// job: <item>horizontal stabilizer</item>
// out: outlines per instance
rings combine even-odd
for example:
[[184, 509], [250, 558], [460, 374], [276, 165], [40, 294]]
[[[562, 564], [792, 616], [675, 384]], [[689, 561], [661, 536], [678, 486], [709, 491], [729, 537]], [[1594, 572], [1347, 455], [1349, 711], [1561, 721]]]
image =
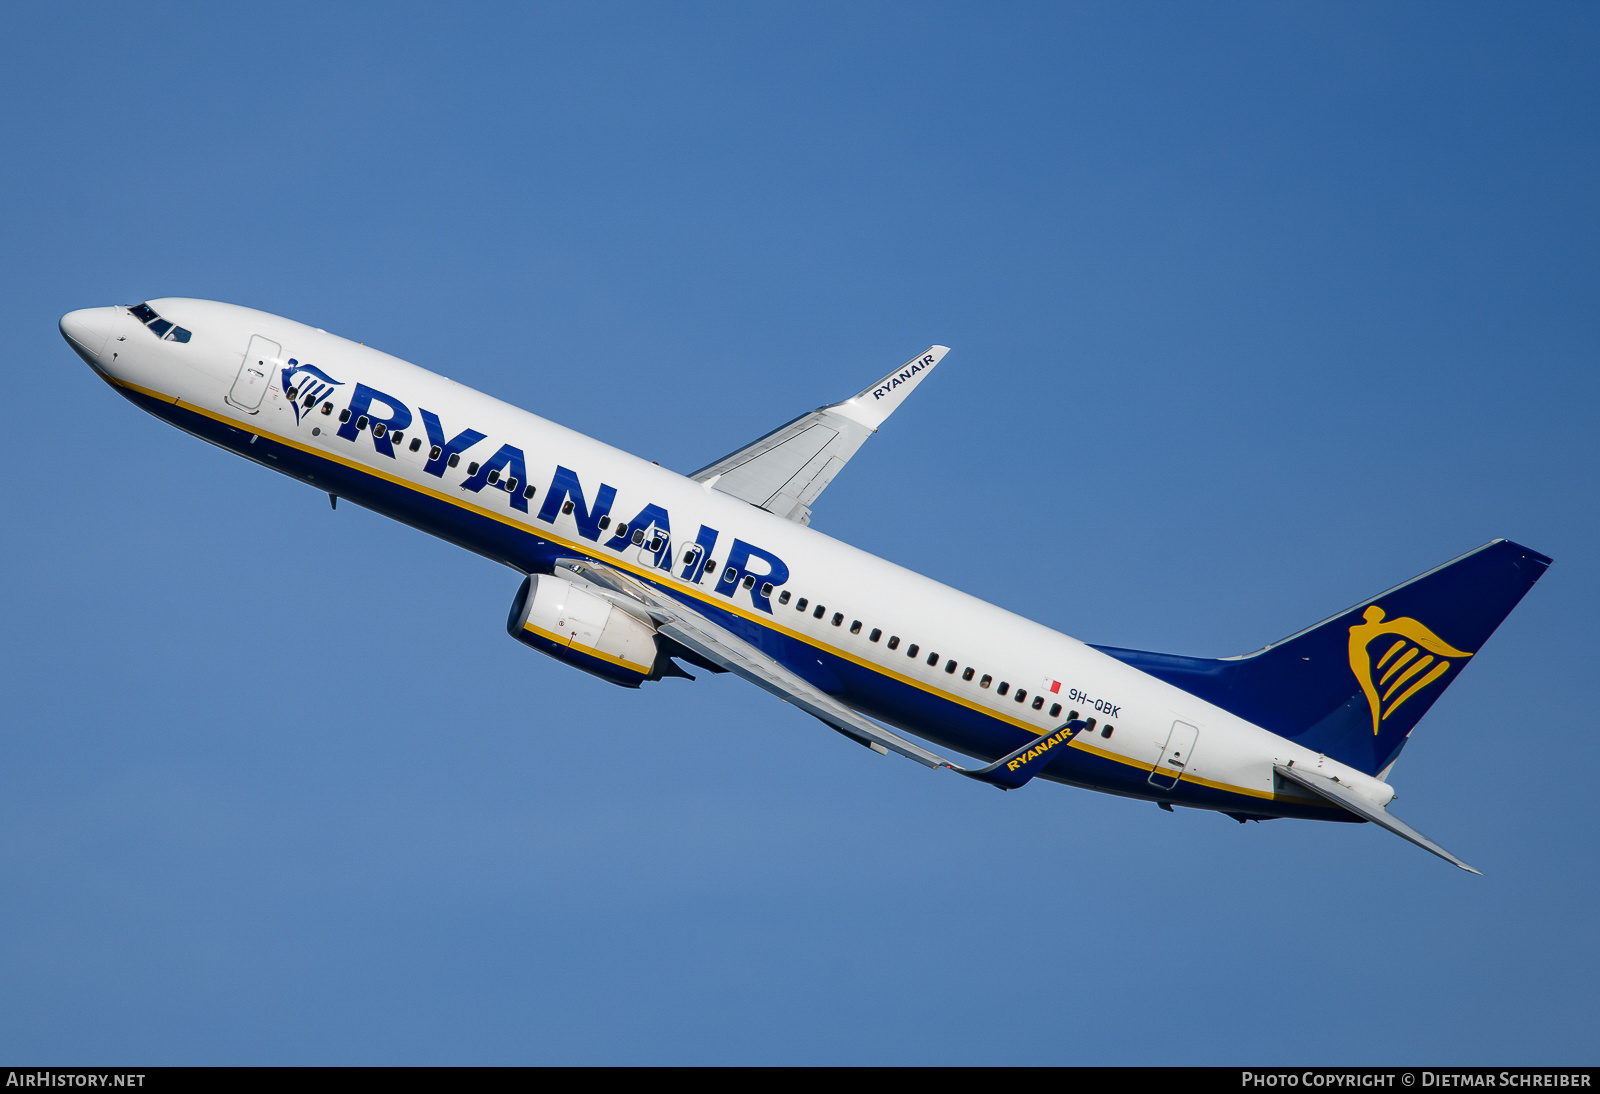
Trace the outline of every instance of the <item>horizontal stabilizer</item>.
[[1327, 777], [1294, 767], [1274, 764], [1274, 769], [1280, 776], [1372, 823], [1376, 824], [1427, 850], [1464, 870], [1477, 874], [1481, 873], [1380, 807], [1364, 799], [1343, 785]]
[[949, 350], [945, 347], [933, 346], [846, 401], [819, 408], [796, 419], [688, 476], [693, 480], [803, 525], [809, 524], [811, 505], [847, 462]]
[[1087, 727], [1087, 721], [1073, 720], [1058, 728], [1036, 738], [1014, 752], [981, 769], [965, 769], [951, 765], [952, 769], [973, 779], [989, 783], [1005, 790], [1017, 789], [1029, 782], [1051, 759], [1056, 748], [1069, 742], [1082, 730]]

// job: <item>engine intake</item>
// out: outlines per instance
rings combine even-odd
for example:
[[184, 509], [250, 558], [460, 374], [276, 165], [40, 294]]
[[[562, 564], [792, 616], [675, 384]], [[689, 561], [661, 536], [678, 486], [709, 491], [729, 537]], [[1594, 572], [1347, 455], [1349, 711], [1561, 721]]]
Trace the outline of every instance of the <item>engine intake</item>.
[[515, 597], [507, 623], [508, 633], [522, 643], [601, 678], [626, 687], [638, 687], [642, 682], [666, 675], [685, 675], [664, 653], [654, 628], [596, 593], [564, 578], [537, 574], [526, 579]]

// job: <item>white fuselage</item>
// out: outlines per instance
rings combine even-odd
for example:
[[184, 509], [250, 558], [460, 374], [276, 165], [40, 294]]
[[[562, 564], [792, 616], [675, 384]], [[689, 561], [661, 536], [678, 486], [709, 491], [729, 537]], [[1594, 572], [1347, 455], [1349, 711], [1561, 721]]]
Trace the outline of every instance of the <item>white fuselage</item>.
[[[969, 754], [993, 759], [1060, 724], [1072, 711], [1097, 721], [1044, 776], [1115, 793], [1210, 808], [1314, 816], [1328, 813], [1295, 788], [1274, 785], [1273, 762], [1319, 768], [1382, 806], [1393, 794], [1385, 783], [1319, 755], [1056, 631], [390, 355], [281, 317], [233, 305], [176, 298], [150, 301], [163, 318], [194, 333], [187, 343], [160, 339], [123, 308], [76, 312], [62, 323], [74, 346], [102, 376], [142, 407], [202, 437], [329, 492], [387, 513], [524, 572], [546, 571], [555, 556], [606, 562], [711, 612], [821, 688], [871, 717]], [[615, 488], [608, 515], [618, 523], [646, 513], [650, 534], [665, 532], [661, 551], [583, 534], [583, 509], [596, 513], [604, 487]], [[683, 559], [697, 537], [716, 566], [725, 568], [737, 541], [756, 550], [744, 569], [757, 583], [731, 589]], [[276, 346], [254, 408], [231, 401], [251, 346]], [[1147, 780], [1164, 763], [1176, 722], [1198, 730], [1172, 769], [1180, 778], [1171, 788]], [[507, 460], [493, 485], [472, 473], [509, 445], [524, 465], [514, 491], [503, 488], [515, 465]], [[546, 507], [561, 468], [580, 484], [583, 497], [572, 513]], [[451, 467], [428, 459], [439, 439], [455, 439], [466, 429], [481, 434]], [[359, 385], [382, 396], [356, 408], [372, 421], [340, 423]], [[408, 420], [398, 446], [374, 436], [383, 417]], [[781, 560], [788, 576], [763, 598], [768, 559]], [[536, 491], [521, 510], [515, 502], [530, 484]], [[425, 411], [443, 433], [428, 432]], [[299, 392], [317, 392], [311, 408]]]

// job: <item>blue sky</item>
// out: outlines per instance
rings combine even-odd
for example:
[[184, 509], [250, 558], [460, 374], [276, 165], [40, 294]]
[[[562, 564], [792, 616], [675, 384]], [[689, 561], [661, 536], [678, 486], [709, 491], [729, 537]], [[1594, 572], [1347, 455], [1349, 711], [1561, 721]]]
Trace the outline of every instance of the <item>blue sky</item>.
[[[0, 1057], [31, 1062], [1594, 1063], [1597, 955], [1594, 793], [1586, 759], [1595, 692], [1596, 536], [1600, 18], [1591, 5], [457, 5], [15, 5], [0, 52], [10, 469], [0, 484], [5, 630], [0, 637]], [[1040, 784], [1006, 796], [863, 750], [729, 677], [614, 689], [511, 642], [502, 630], [516, 575], [211, 448], [140, 414], [93, 378], [55, 332], [65, 310], [169, 295], [212, 297], [275, 311], [379, 347], [679, 470], [696, 468], [803, 410], [847, 395], [933, 341], [954, 351], [821, 499], [815, 527], [1089, 641], [1205, 655], [1244, 653], [1500, 535], [1555, 556], [1556, 564], [1419, 727], [1394, 773], [1397, 813], [1487, 873], [1473, 878], [1368, 825], [1251, 824]]]

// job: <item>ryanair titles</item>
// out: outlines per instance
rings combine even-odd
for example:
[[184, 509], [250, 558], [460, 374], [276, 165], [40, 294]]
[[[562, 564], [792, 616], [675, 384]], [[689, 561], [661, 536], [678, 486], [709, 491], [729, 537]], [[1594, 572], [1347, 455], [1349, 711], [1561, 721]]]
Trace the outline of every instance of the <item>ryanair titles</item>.
[[[578, 536], [621, 555], [635, 564], [671, 573], [675, 564], [681, 566], [678, 576], [686, 582], [703, 585], [712, 574], [711, 591], [729, 599], [747, 598], [754, 608], [772, 614], [771, 593], [789, 580], [789, 568], [776, 554], [735, 537], [720, 568], [713, 557], [721, 533], [701, 523], [691, 543], [676, 551], [668, 511], [656, 503], [645, 504], [629, 521], [615, 522], [611, 514], [618, 488], [602, 482], [590, 497], [575, 470], [557, 464], [534, 517], [552, 526], [569, 517]], [[353, 443], [366, 433], [378, 455], [396, 460], [396, 446], [419, 454], [426, 443], [422, 473], [441, 479], [468, 458], [465, 477], [458, 489], [480, 495], [486, 490], [505, 494], [509, 508], [530, 515], [530, 501], [540, 494], [530, 483], [525, 450], [509, 443], [494, 445], [486, 434], [471, 428], [448, 430], [438, 414], [419, 407], [415, 413], [398, 398], [362, 383], [354, 384], [347, 407], [339, 413], [336, 437]], [[315, 404], [343, 384], [311, 366], [290, 362], [298, 371], [284, 370], [284, 394], [295, 406], [297, 420], [306, 424], [333, 414], [333, 403]], [[424, 437], [405, 437], [419, 417]]]
[[893, 375], [884, 383], [873, 389], [873, 399], [877, 400], [887, 396], [896, 388], [910, 381], [912, 377], [932, 366], [936, 362], [932, 354], [924, 356]]

